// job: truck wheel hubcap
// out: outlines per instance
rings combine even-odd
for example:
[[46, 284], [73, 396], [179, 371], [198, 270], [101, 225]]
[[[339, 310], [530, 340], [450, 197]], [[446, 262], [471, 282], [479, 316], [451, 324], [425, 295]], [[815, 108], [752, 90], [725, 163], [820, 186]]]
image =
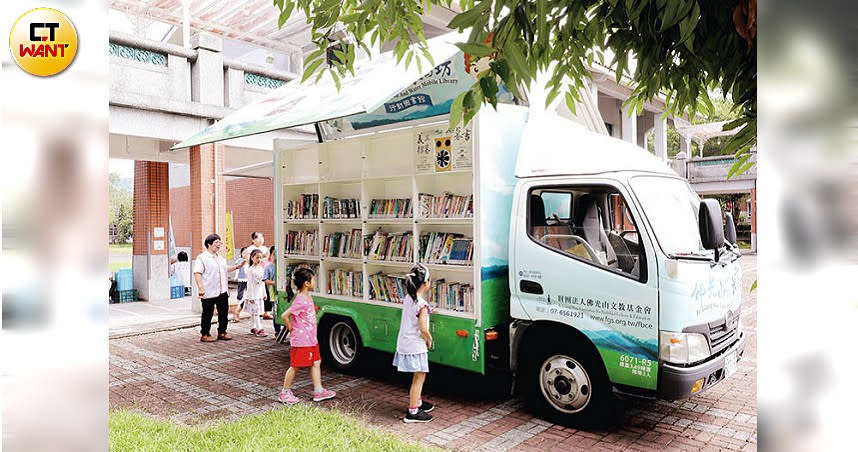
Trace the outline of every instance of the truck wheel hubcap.
[[589, 376], [584, 368], [575, 360], [565, 355], [554, 355], [545, 360], [539, 371], [540, 388], [545, 399], [557, 410], [566, 413], [575, 413], [584, 409], [591, 399], [591, 385]]
[[339, 322], [332, 327], [330, 334], [330, 346], [333, 358], [341, 365], [348, 365], [354, 360], [356, 353], [356, 338], [353, 330], [347, 323]]

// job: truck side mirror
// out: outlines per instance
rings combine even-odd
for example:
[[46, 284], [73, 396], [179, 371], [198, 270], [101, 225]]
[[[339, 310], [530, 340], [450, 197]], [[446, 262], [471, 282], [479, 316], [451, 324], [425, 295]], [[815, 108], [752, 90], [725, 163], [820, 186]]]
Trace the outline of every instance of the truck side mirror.
[[711, 199], [703, 199], [700, 204], [699, 213], [699, 227], [702, 244], [705, 249], [717, 250], [724, 246], [724, 227], [721, 218], [721, 210], [718, 201]]
[[730, 212], [726, 212], [725, 217], [725, 238], [731, 245], [735, 246], [737, 243], [737, 232], [734, 220], [732, 215]]

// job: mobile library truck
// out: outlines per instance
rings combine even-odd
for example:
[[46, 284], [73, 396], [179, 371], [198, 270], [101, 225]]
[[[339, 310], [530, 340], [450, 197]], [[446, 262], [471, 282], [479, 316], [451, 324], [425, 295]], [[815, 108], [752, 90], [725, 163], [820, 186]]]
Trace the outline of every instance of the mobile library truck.
[[480, 65], [441, 37], [430, 41], [430, 51], [439, 65], [426, 74], [398, 68], [389, 54], [358, 67], [339, 92], [327, 78], [305, 86], [293, 81], [175, 147], [182, 147], [312, 123], [319, 139], [311, 144], [274, 140], [274, 191], [278, 289], [281, 297], [293, 269], [305, 264], [316, 272], [320, 340], [326, 363], [341, 370], [356, 369], [367, 349], [394, 352], [405, 291], [403, 277], [416, 262], [427, 264], [431, 273], [431, 329], [435, 340], [429, 361], [482, 374], [500, 370], [514, 376], [516, 390], [547, 416], [563, 422], [585, 421], [606, 411], [614, 393], [672, 400], [697, 395], [733, 374], [745, 346], [740, 324], [740, 270], [734, 237], [725, 240], [720, 208], [715, 200], [702, 200], [667, 165], [637, 146], [592, 132], [552, 113], [533, 116], [505, 92], [497, 109], [483, 108], [468, 125], [448, 126], [451, 100], [472, 83]]

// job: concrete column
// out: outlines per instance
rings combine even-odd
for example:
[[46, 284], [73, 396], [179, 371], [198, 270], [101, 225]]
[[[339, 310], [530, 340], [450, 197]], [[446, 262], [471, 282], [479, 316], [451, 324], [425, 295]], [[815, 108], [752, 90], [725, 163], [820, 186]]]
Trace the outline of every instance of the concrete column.
[[625, 141], [635, 144], [637, 140], [637, 118], [632, 107], [624, 106], [622, 108], [621, 120], [622, 138]]
[[655, 115], [654, 140], [655, 155], [663, 161], [667, 161], [667, 138], [666, 134], [667, 128], [667, 119], [661, 119], [658, 114]]
[[220, 106], [224, 106], [224, 77], [222, 49], [222, 40], [217, 36], [207, 33], [198, 33], [191, 38], [191, 47], [198, 51], [198, 56], [191, 69], [192, 101], [204, 104]]
[[686, 154], [687, 155], [691, 155], [691, 139], [689, 138], [684, 137], [680, 136], [680, 152], [685, 152]]
[[138, 292], [138, 297], [143, 300], [162, 300], [170, 298], [168, 242], [169, 226], [169, 197], [168, 164], [164, 162], [135, 161], [134, 194], [133, 204], [134, 216], [132, 269], [135, 288]]
[[245, 73], [241, 70], [230, 68], [226, 70], [224, 93], [225, 106], [235, 109], [240, 108], [244, 106], [244, 101], [243, 97], [245, 81]]
[[589, 86], [589, 93], [590, 93], [593, 104], [598, 110], [599, 108], [599, 95], [598, 86], [594, 81], [590, 81]]

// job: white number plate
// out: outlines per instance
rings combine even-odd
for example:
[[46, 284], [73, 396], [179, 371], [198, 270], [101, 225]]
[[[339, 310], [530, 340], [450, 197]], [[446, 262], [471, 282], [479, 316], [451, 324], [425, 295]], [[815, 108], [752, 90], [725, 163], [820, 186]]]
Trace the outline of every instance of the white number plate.
[[730, 376], [736, 372], [737, 368], [737, 352], [734, 350], [726, 355], [724, 364], [725, 378]]

